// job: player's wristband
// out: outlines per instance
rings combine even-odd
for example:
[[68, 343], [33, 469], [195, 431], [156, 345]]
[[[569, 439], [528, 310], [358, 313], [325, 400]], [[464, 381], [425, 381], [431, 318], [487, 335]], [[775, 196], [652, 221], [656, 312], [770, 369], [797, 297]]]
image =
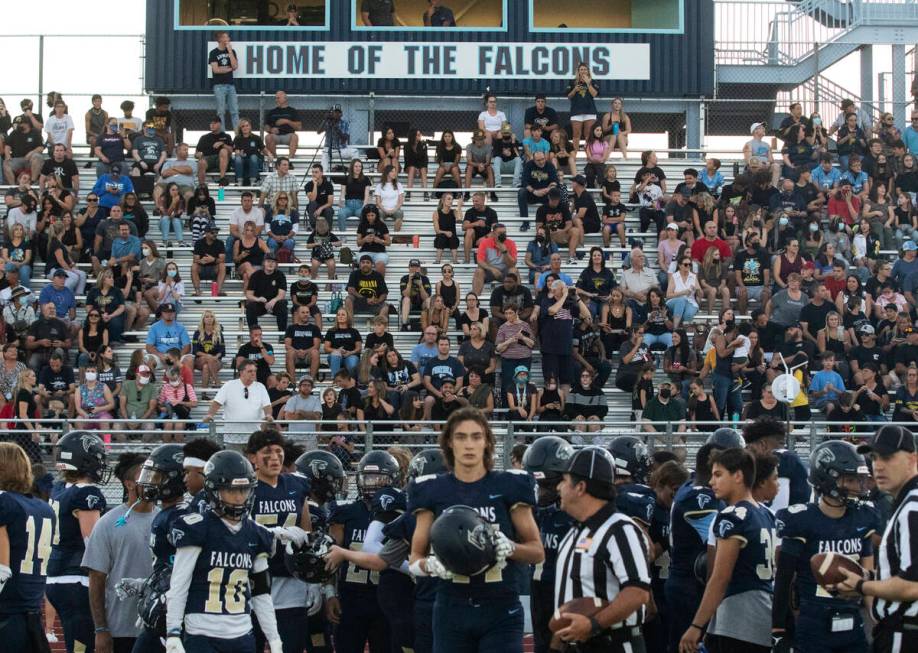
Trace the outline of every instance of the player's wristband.
[[328, 599], [337, 597], [337, 592], [335, 586], [331, 584], [327, 584], [322, 586], [322, 594], [323, 598]]
[[704, 627], [694, 623], [691, 623], [689, 627], [694, 628], [700, 631], [700, 632], [704, 632], [705, 628]]
[[423, 569], [421, 565], [421, 559], [418, 559], [409, 565], [409, 571], [412, 576], [417, 577], [428, 577], [429, 575], [426, 570]]
[[861, 578], [863, 579], [858, 580], [854, 588], [854, 590], [857, 594], [864, 595], [863, 586], [866, 581], [866, 579]]
[[109, 633], [110, 631], [109, 627], [105, 626], [101, 626], [103, 627], [97, 627], [93, 630], [96, 634], [105, 633]]

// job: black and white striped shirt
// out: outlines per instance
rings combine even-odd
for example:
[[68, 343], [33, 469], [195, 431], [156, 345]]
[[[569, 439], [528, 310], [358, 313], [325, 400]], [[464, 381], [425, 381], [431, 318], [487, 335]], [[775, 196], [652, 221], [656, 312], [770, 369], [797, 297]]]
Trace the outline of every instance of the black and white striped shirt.
[[[903, 488], [900, 493], [900, 499], [897, 503], [884, 531], [877, 556], [877, 579], [882, 580], [897, 576], [912, 582], [918, 582], [918, 476], [914, 476]], [[873, 605], [874, 618], [878, 621], [886, 621], [895, 624], [903, 620], [913, 624], [918, 624], [918, 602], [901, 602], [877, 598]]]
[[[555, 586], [555, 608], [575, 598], [596, 597], [612, 602], [624, 587], [634, 586], [650, 590], [650, 578], [647, 543], [644, 534], [638, 525], [627, 516], [615, 511], [614, 502], [610, 502], [582, 524], [577, 524], [569, 531], [560, 544], [557, 562]], [[622, 622], [612, 625], [611, 629], [639, 626], [643, 623], [644, 611], [644, 606]]]

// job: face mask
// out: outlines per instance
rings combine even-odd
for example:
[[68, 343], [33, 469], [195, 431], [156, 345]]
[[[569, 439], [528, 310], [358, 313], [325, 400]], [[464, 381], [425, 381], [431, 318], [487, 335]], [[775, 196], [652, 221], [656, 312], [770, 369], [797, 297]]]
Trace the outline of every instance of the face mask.
[[171, 269], [167, 271], [167, 275], [171, 278], [174, 278], [177, 274], [177, 270], [173, 269]]
[[144, 131], [145, 136], [149, 138], [151, 138], [155, 136], [155, 130], [151, 129], [148, 129]]
[[90, 382], [95, 381], [97, 377], [97, 373], [93, 372], [87, 372], [85, 375], [85, 380]]
[[762, 225], [762, 221], [757, 219], [755, 220], [753, 220], [752, 225], [756, 227], [761, 227]]
[[149, 383], [150, 381], [150, 377], [149, 377], [138, 375], [137, 378], [137, 382], [141, 385], [145, 385]]
[[170, 381], [170, 385], [173, 387], [178, 387], [182, 384], [181, 380], [172, 380], [174, 381]]
[[661, 388], [659, 392], [660, 398], [663, 399], [669, 399], [671, 394], [671, 392], [669, 388]]
[[810, 223], [809, 226], [809, 230], [812, 234], [813, 233], [817, 232], [819, 229], [819, 225], [816, 223]]
[[309, 275], [307, 274], [305, 275], [298, 275], [299, 280], [304, 282], [309, 280]]
[[142, 253], [144, 257], [147, 257], [151, 255], [151, 249], [147, 248], [142, 248]]
[[782, 227], [785, 226], [789, 223], [789, 219], [785, 216], [781, 216], [779, 220], [779, 223]]

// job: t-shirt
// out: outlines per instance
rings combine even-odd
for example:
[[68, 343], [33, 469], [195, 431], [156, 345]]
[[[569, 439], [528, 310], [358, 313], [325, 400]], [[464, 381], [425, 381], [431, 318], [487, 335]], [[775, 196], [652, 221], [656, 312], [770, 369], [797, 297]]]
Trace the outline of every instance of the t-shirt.
[[24, 133], [17, 128], [7, 136], [6, 143], [11, 149], [13, 158], [21, 158], [30, 152], [43, 145], [43, 139], [40, 131], [33, 129]]
[[278, 107], [276, 106], [268, 111], [265, 117], [265, 124], [270, 127], [276, 127], [281, 135], [295, 133], [295, 128], [288, 124], [280, 125], [275, 124], [280, 119], [284, 119], [296, 122], [300, 122], [300, 116], [298, 111], [292, 107]]
[[[315, 201], [319, 207], [326, 204], [329, 198], [334, 196], [334, 188], [332, 182], [327, 178], [323, 177], [322, 181], [319, 184]], [[307, 194], [312, 192], [315, 188], [315, 182], [311, 180], [305, 184], [305, 191]]]
[[96, 138], [96, 146], [99, 147], [103, 155], [113, 162], [118, 161], [124, 161], [124, 140], [120, 134], [106, 133]]
[[337, 328], [330, 328], [325, 335], [324, 341], [330, 344], [333, 349], [342, 349], [346, 351], [355, 351], [357, 342], [362, 342], [362, 338], [359, 332], [353, 328], [347, 328], [343, 329]]
[[366, 276], [358, 269], [351, 273], [347, 284], [347, 288], [353, 288], [359, 296], [365, 299], [376, 299], [388, 293], [388, 289], [384, 277], [373, 269]]
[[799, 299], [793, 299], [789, 296], [788, 292], [785, 288], [771, 298], [772, 310], [771, 321], [782, 326], [786, 326], [799, 320], [800, 313], [804, 307], [808, 302], [806, 295], [802, 293]]
[[[211, 256], [218, 260], [221, 254], [225, 256], [225, 247], [223, 242], [215, 238], [212, 243], [208, 243], [206, 238], [201, 238], [195, 242], [193, 253], [198, 257]], [[207, 264], [208, 265], [214, 265], [215, 261]]]
[[160, 157], [165, 150], [165, 145], [162, 139], [157, 136], [149, 137], [141, 135], [134, 139], [133, 144], [133, 149], [137, 151], [142, 161], [151, 165], [157, 163]]
[[[221, 67], [229, 67], [231, 64], [229, 49], [225, 50], [219, 48], [215, 48], [209, 52], [208, 65], [215, 63]], [[212, 73], [212, 78], [211, 80], [212, 86], [229, 84], [231, 86], [234, 82], [232, 69], [228, 72], [222, 73]]]
[[52, 113], [45, 123], [45, 129], [49, 136], [49, 141], [53, 144], [66, 144], [67, 140], [67, 131], [75, 129], [74, 123], [72, 117], [68, 114], [58, 117]]
[[361, 4], [361, 13], [368, 13], [369, 22], [374, 26], [393, 26], [394, 5], [394, 0], [363, 0]]
[[244, 156], [258, 155], [264, 151], [265, 147], [261, 137], [254, 133], [250, 133], [248, 136], [238, 135], [233, 139], [233, 149], [241, 151]]
[[802, 308], [798, 318], [801, 323], [806, 323], [809, 333], [814, 336], [821, 329], [825, 327], [827, 315], [831, 312], [835, 311], [836, 307], [830, 301], [824, 301], [821, 305], [817, 306], [811, 302]]
[[291, 284], [289, 294], [295, 305], [310, 305], [312, 301], [313, 297], [317, 296], [319, 291], [317, 286], [312, 281], [308, 280], [298, 280]]
[[[246, 342], [237, 350], [237, 357], [241, 357], [247, 360], [255, 361], [256, 365], [256, 377], [259, 383], [265, 383], [271, 374], [270, 366], [259, 347], [250, 342]], [[273, 356], [274, 352], [272, 345], [266, 342], [262, 341], [262, 345], [267, 355]]]
[[599, 231], [601, 227], [599, 214], [597, 206], [593, 198], [589, 192], [585, 191], [578, 196], [575, 193], [574, 202], [574, 212], [578, 214], [581, 209], [585, 209], [582, 220], [586, 233], [594, 233]]
[[371, 180], [367, 177], [362, 175], [362, 176], [356, 179], [351, 176], [348, 176], [345, 183], [345, 200], [358, 200], [362, 202], [364, 201], [365, 193], [365, 189], [371, 185]]
[[294, 349], [302, 350], [311, 349], [314, 345], [316, 339], [321, 340], [321, 334], [317, 326], [312, 323], [304, 325], [294, 324], [289, 325], [286, 330], [284, 335], [285, 339], [290, 338]]
[[477, 145], [474, 142], [466, 147], [466, 156], [468, 162], [478, 164], [487, 163], [492, 154], [492, 148], [484, 143]]
[[60, 371], [56, 372], [48, 365], [42, 368], [38, 378], [38, 384], [53, 393], [67, 391], [75, 382], [74, 376], [72, 368], [62, 364]]
[[459, 380], [465, 375], [465, 369], [458, 359], [452, 356], [442, 360], [439, 355], [428, 360], [423, 369], [422, 377], [430, 377], [431, 385], [438, 390], [440, 389], [445, 380], [450, 379]]
[[258, 270], [251, 275], [249, 282], [249, 288], [256, 297], [269, 299], [269, 301], [275, 298], [281, 291], [285, 291], [287, 287], [286, 277], [280, 270], [276, 270], [270, 275], [264, 270]]
[[567, 204], [559, 202], [557, 206], [553, 207], [547, 204], [539, 206], [536, 213], [536, 224], [542, 223], [550, 233], [564, 229], [572, 220], [571, 212]]
[[765, 250], [760, 248], [755, 252], [750, 254], [744, 247], [738, 251], [734, 259], [733, 266], [734, 271], [740, 271], [740, 276], [745, 286], [755, 287], [764, 285], [764, 272], [769, 269], [770, 258]]
[[200, 138], [196, 147], [196, 152], [204, 156], [212, 156], [218, 154], [218, 149], [215, 147], [217, 143], [222, 143], [232, 149], [232, 138], [225, 132], [214, 133], [209, 131]]
[[150, 326], [146, 340], [146, 344], [154, 346], [159, 352], [164, 353], [171, 348], [175, 348], [182, 349], [187, 346], [190, 347], [191, 343], [189, 336], [185, 328], [182, 324], [175, 322], [171, 324], [166, 324], [162, 319]]
[[549, 125], [558, 125], [558, 116], [556, 111], [550, 107], [546, 106], [541, 114], [537, 109], [534, 105], [526, 110], [523, 122], [527, 125], [541, 125], [543, 128]]
[[480, 211], [474, 207], [470, 207], [465, 213], [464, 220], [464, 229], [468, 229], [467, 223], [471, 223], [482, 219], [486, 222], [484, 227], [473, 227], [475, 234], [475, 240], [476, 242], [482, 238], [486, 237], [492, 230], [494, 224], [498, 223], [498, 216], [494, 209], [486, 206]]
[[77, 166], [71, 158], [66, 158], [59, 163], [52, 158], [45, 161], [41, 169], [40, 174], [44, 176], [52, 176], [56, 177], [62, 187], [69, 189], [73, 189], [73, 178], [79, 174]]
[[[357, 234], [363, 237], [373, 235], [382, 238], [389, 233], [388, 227], [381, 220], [377, 220], [372, 224], [364, 221], [359, 224], [357, 230]], [[361, 252], [385, 252], [385, 245], [381, 243], [376, 243], [364, 242], [360, 249]]]

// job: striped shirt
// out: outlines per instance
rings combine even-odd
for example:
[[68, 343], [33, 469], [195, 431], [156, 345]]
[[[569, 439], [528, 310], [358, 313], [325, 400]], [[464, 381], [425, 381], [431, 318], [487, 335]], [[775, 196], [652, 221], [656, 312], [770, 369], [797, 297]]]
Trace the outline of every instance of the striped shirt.
[[[882, 580], [897, 576], [912, 582], [918, 582], [918, 475], [909, 480], [901, 491], [893, 514], [887, 523], [877, 554], [877, 579]], [[918, 602], [903, 602], [877, 598], [873, 604], [874, 617], [879, 622], [886, 621], [898, 630], [897, 625], [902, 619], [914, 625], [918, 623]]]
[[[616, 511], [614, 502], [609, 502], [595, 514], [584, 522], [574, 525], [561, 542], [558, 553], [555, 584], [555, 606], [558, 607], [575, 598], [596, 597], [612, 602], [622, 589], [633, 586], [650, 591], [650, 578], [647, 542], [639, 526], [627, 516]], [[640, 626], [643, 622], [645, 610], [643, 606], [623, 621], [612, 625], [611, 629]]]
[[278, 193], [285, 191], [290, 199], [290, 206], [297, 208], [298, 204], [297, 196], [301, 180], [289, 172], [285, 176], [280, 176], [276, 171], [267, 175], [264, 180], [261, 192], [265, 199], [266, 205], [273, 206]]

